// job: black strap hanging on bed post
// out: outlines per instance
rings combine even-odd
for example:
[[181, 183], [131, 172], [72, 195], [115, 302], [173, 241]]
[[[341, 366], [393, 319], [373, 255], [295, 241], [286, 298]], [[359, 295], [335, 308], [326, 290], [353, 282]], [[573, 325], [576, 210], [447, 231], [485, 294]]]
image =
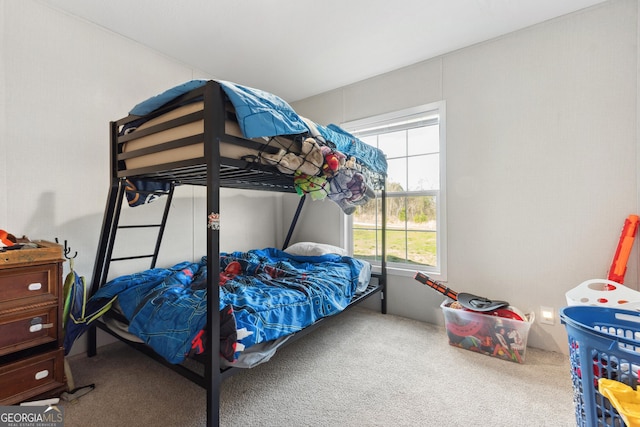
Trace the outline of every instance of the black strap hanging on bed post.
[[300, 214], [307, 196], [303, 195], [300, 199], [295, 213], [289, 228], [289, 230], [282, 248], [284, 251], [289, 245], [290, 240], [297, 223]]

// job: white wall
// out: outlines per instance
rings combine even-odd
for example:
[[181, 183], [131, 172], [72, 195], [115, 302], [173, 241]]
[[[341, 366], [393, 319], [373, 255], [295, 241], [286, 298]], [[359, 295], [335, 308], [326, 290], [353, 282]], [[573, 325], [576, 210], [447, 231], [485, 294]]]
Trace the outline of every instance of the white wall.
[[[295, 103], [294, 109], [316, 120], [338, 123], [441, 100], [447, 103], [448, 284], [454, 289], [506, 300], [523, 311], [537, 311], [540, 306], [565, 307], [565, 292], [587, 279], [606, 277], [626, 216], [638, 212], [637, 106], [637, 59], [638, 1], [628, 0], [606, 3], [493, 40]], [[439, 307], [442, 296], [403, 275], [390, 278], [388, 302], [389, 312], [436, 323], [444, 323]], [[531, 346], [567, 353], [566, 333], [558, 320], [554, 326], [535, 324], [529, 337]], [[638, 289], [638, 244], [629, 263], [625, 284]], [[338, 220], [340, 212], [327, 210], [324, 228]]]
[[[8, 147], [7, 138], [4, 137], [4, 129], [6, 129], [6, 110], [5, 106], [6, 102], [0, 101], [0, 154], [7, 153]], [[7, 160], [6, 155], [0, 155], [0, 189], [7, 189], [6, 173], [7, 167]], [[0, 218], [7, 218], [8, 209], [7, 208], [7, 191], [0, 191]], [[6, 97], [5, 87], [6, 83], [5, 69], [4, 65], [0, 65], [0, 100], [4, 100]], [[0, 58], [4, 52], [5, 40], [5, 31], [0, 31], [0, 44], [3, 48], [0, 51]], [[4, 3], [0, 3], [0, 22], [5, 22]]]
[[[90, 280], [110, 181], [109, 162], [109, 121], [121, 118], [137, 103], [170, 87], [191, 79], [211, 77], [89, 23], [59, 12], [32, 0], [11, 1], [0, 0], [0, 149], [0, 228], [20, 236], [25, 235], [32, 239], [65, 240], [77, 254], [75, 269]], [[221, 206], [221, 248], [225, 251], [274, 246], [282, 228], [277, 216], [281, 209], [280, 197], [253, 192], [223, 190]], [[183, 187], [177, 190], [158, 265], [163, 265], [188, 259], [197, 259], [205, 253], [205, 236], [206, 218], [204, 188]], [[151, 205], [130, 210], [124, 214], [139, 217], [153, 214], [160, 206]]]
[[[0, 87], [3, 91], [1, 125], [3, 150], [0, 183], [4, 183], [1, 190], [0, 228], [35, 239], [67, 239], [72, 247], [80, 253], [75, 266], [88, 276], [91, 269], [110, 180], [109, 163], [109, 121], [123, 117], [135, 104], [172, 86], [194, 78], [211, 77], [94, 25], [32, 1], [0, 1], [3, 44]], [[275, 211], [281, 209], [278, 198], [259, 192], [224, 190], [221, 217], [223, 250], [248, 249], [256, 240], [262, 245], [275, 244], [275, 234], [281, 230], [280, 222], [274, 219]], [[180, 258], [184, 252], [197, 258], [205, 248], [200, 235], [206, 225], [203, 188], [180, 187], [174, 199], [177, 213], [171, 216], [167, 233], [177, 241], [177, 255], [163, 249], [163, 255], [168, 262]], [[160, 207], [151, 205], [129, 215], [144, 216]], [[240, 223], [235, 220], [240, 212], [248, 213], [247, 222]]]

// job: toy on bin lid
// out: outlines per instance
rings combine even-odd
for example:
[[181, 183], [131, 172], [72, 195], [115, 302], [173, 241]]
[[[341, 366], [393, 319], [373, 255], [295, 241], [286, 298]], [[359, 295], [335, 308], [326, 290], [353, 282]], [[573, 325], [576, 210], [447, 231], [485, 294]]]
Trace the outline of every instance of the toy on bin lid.
[[629, 310], [638, 310], [640, 306], [640, 293], [623, 285], [628, 259], [633, 247], [633, 244], [640, 220], [639, 215], [629, 215], [625, 220], [617, 248], [608, 274], [607, 279], [593, 279], [585, 281], [565, 294], [568, 305], [590, 305], [604, 307], [617, 307]]
[[507, 318], [516, 320], [525, 321], [526, 317], [522, 312], [514, 307], [510, 306], [508, 302], [504, 301], [493, 301], [483, 297], [476, 296], [472, 294], [456, 292], [439, 282], [432, 280], [426, 274], [419, 272], [415, 272], [414, 279], [426, 285], [457, 302], [466, 310], [480, 312], [484, 314]]
[[628, 427], [640, 427], [640, 392], [625, 384], [615, 380], [604, 378], [598, 378], [598, 391], [609, 400], [611, 404], [619, 413]]
[[587, 305], [603, 307], [615, 307], [630, 310], [638, 310], [640, 307], [640, 293], [621, 284], [607, 279], [592, 279], [583, 282], [576, 287], [570, 290], [565, 294], [568, 306], [583, 305]]
[[609, 272], [607, 279], [623, 285], [627, 266], [628, 259], [632, 250], [635, 237], [640, 219], [639, 215], [629, 215], [625, 220], [619, 241]]

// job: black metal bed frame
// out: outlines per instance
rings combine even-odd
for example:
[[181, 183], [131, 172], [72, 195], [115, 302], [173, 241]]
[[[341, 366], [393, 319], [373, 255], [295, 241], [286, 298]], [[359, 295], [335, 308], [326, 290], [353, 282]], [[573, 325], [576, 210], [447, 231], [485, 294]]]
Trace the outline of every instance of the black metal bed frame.
[[[225, 95], [220, 85], [214, 81], [209, 81], [202, 87], [181, 96], [155, 112], [148, 119], [158, 116], [176, 107], [197, 99], [205, 101], [203, 110], [123, 136], [119, 136], [120, 127], [141, 118], [130, 116], [111, 123], [111, 184], [107, 200], [92, 279], [91, 296], [106, 283], [111, 263], [140, 258], [150, 258], [150, 269], [155, 267], [161, 244], [175, 186], [184, 184], [207, 186], [207, 217], [220, 214], [220, 187], [295, 193], [292, 176], [280, 173], [275, 167], [264, 165], [248, 160], [240, 160], [220, 157], [219, 143], [223, 141], [263, 150], [271, 149], [257, 142], [230, 135], [225, 132], [225, 120], [236, 118], [225, 109]], [[218, 313], [219, 297], [218, 292], [210, 292], [218, 287], [219, 270], [219, 227], [217, 221], [209, 221], [207, 229], [207, 283], [208, 295], [207, 318], [209, 338], [206, 343], [206, 352], [200, 358], [204, 365], [204, 375], [184, 366], [171, 364], [147, 346], [124, 339], [99, 320], [89, 329], [87, 355], [91, 357], [97, 354], [97, 327], [132, 346], [206, 389], [207, 393], [207, 426], [219, 426], [219, 405], [221, 380], [241, 370], [237, 368], [221, 369], [219, 357], [220, 321]], [[119, 224], [121, 208], [124, 203], [127, 178], [134, 178], [170, 182], [161, 220], [157, 223], [125, 226]], [[117, 258], [112, 257], [117, 231], [123, 228], [157, 228], [157, 239], [153, 253]], [[124, 161], [133, 157], [204, 142], [204, 156], [196, 159], [178, 161], [163, 165], [131, 169], [125, 169]], [[204, 133], [125, 153], [121, 149], [122, 144], [134, 139], [204, 118]], [[384, 229], [382, 235], [383, 256], [380, 273], [375, 273], [371, 284], [366, 291], [355, 296], [349, 307], [357, 304], [375, 294], [379, 294], [381, 299], [381, 312], [386, 314], [386, 265], [384, 253]], [[284, 243], [284, 248], [288, 245], [305, 200], [302, 196]], [[299, 332], [289, 339], [287, 344], [295, 341], [323, 324], [321, 320]], [[383, 225], [386, 206], [383, 187], [381, 201], [382, 205]]]

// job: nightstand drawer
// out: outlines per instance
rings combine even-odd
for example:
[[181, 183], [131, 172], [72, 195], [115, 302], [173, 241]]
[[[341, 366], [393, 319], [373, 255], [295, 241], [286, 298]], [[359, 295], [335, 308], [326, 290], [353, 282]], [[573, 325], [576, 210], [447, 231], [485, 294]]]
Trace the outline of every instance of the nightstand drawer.
[[57, 341], [59, 332], [58, 312], [59, 306], [52, 306], [14, 312], [6, 315], [0, 314], [0, 356], [13, 352], [43, 344]]
[[60, 274], [58, 264], [48, 264], [26, 267], [22, 267], [7, 269], [0, 269], [0, 312], [9, 308], [14, 308], [21, 305], [45, 302], [58, 300], [59, 284], [57, 278]]
[[65, 386], [64, 375], [64, 357], [62, 348], [54, 351], [41, 354], [27, 359], [4, 365], [0, 365], [0, 405], [9, 405], [21, 402], [31, 397], [45, 393], [55, 389], [63, 390]]

